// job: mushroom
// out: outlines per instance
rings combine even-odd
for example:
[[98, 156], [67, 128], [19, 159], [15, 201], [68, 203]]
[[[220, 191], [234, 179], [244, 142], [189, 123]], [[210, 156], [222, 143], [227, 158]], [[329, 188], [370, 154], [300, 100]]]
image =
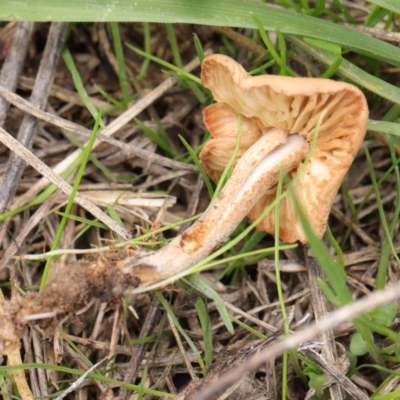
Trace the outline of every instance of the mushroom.
[[[272, 129], [281, 128], [287, 136], [298, 135], [305, 138], [307, 142], [311, 142], [318, 119], [322, 112], [326, 113], [318, 130], [318, 136], [315, 149], [309, 162], [300, 177], [294, 189], [301, 207], [316, 235], [322, 237], [326, 228], [326, 224], [334, 198], [363, 141], [366, 132], [368, 119], [368, 107], [363, 93], [352, 85], [346, 83], [316, 78], [297, 78], [267, 75], [252, 77], [235, 61], [223, 55], [213, 55], [206, 58], [202, 65], [202, 81], [205, 87], [209, 88], [217, 102], [203, 111], [205, 125], [214, 138], [206, 143], [199, 157], [212, 180], [220, 176], [233, 152], [233, 146], [236, 141], [236, 131], [232, 127], [237, 119], [236, 113], [243, 114], [243, 122], [241, 140], [237, 159], [263, 135], [269, 135]], [[285, 242], [306, 241], [292, 198], [287, 195], [280, 203], [280, 238]], [[276, 191], [274, 187], [267, 189], [248, 214], [250, 219], [255, 220], [276, 197]], [[274, 234], [274, 214], [268, 214], [256, 228]], [[294, 179], [300, 168], [296, 168], [290, 173]]]
[[[201, 78], [204, 86], [210, 89], [217, 103], [205, 108], [203, 112], [205, 125], [213, 137], [203, 148], [200, 158], [208, 174], [215, 180], [220, 176], [232, 154], [237, 140], [239, 112], [242, 119], [240, 144], [232, 174], [219, 195], [210, 205], [200, 219], [166, 246], [153, 253], [137, 252], [124, 263], [140, 279], [143, 286], [162, 281], [185, 271], [207, 256], [224, 242], [247, 214], [254, 221], [275, 198], [280, 169], [295, 178], [309, 150], [316, 126], [323, 112], [324, 117], [319, 129], [315, 148], [311, 158], [297, 181], [295, 191], [299, 202], [316, 234], [321, 237], [324, 232], [331, 205], [343, 179], [362, 143], [366, 131], [368, 108], [362, 92], [350, 84], [322, 79], [285, 77], [268, 75], [252, 77], [240, 65], [230, 58], [222, 55], [211, 55], [203, 60]], [[293, 242], [297, 240], [305, 242], [306, 238], [299, 222], [290, 196], [285, 196], [280, 205], [280, 236], [284, 241]], [[256, 228], [274, 233], [274, 216], [267, 215]]]

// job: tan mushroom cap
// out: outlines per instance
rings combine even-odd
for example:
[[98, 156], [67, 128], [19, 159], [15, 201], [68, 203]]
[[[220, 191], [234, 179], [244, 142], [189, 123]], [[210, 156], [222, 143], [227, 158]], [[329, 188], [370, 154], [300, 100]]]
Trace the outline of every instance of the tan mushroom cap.
[[[317, 236], [322, 237], [325, 231], [330, 209], [338, 190], [362, 143], [366, 132], [368, 119], [368, 107], [363, 93], [351, 84], [316, 78], [297, 78], [267, 75], [252, 77], [237, 63], [225, 55], [211, 55], [203, 60], [201, 76], [204, 86], [210, 89], [217, 103], [205, 108], [203, 112], [205, 124], [213, 138], [205, 144], [199, 156], [211, 179], [221, 175], [233, 151], [236, 141], [238, 126], [237, 112], [242, 115], [241, 141], [237, 159], [263, 135], [267, 135], [270, 128], [281, 128], [289, 134], [299, 134], [311, 142], [317, 122], [322, 112], [326, 113], [318, 132], [316, 147], [311, 159], [297, 183], [295, 190], [300, 204]], [[286, 242], [307, 241], [290, 196], [285, 196], [280, 205], [280, 238]], [[275, 199], [276, 191], [272, 188], [261, 198], [247, 216], [254, 221], [266, 207]], [[271, 212], [256, 228], [274, 234], [274, 216]], [[291, 173], [293, 178], [297, 173], [299, 168]]]

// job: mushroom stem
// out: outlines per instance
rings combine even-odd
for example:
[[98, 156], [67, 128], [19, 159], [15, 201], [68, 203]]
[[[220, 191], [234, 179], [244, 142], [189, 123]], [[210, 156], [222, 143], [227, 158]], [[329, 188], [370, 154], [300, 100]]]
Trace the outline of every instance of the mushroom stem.
[[250, 147], [238, 162], [232, 174], [217, 199], [209, 206], [200, 219], [166, 246], [155, 252], [138, 254], [126, 259], [124, 264], [127, 270], [141, 280], [141, 287], [156, 283], [171, 277], [190, 268], [210, 254], [224, 242], [261, 197], [272, 187], [277, 183], [281, 167], [286, 174], [297, 168], [305, 158], [309, 148], [307, 141], [300, 135], [290, 135], [284, 130], [275, 128], [267, 132], [254, 144]]

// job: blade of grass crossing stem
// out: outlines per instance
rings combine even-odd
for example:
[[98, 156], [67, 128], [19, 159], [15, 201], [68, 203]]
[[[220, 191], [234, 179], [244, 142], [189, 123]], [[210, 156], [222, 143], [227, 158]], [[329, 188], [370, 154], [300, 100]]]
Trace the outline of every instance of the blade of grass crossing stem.
[[211, 323], [206, 304], [201, 297], [197, 297], [195, 303], [195, 307], [199, 317], [204, 343], [204, 357], [205, 365], [207, 369], [212, 365], [213, 355], [213, 343], [212, 334]]
[[[67, 205], [65, 211], [66, 214], [69, 214], [72, 208], [74, 200], [76, 194], [88, 160], [92, 146], [94, 144], [99, 127], [99, 123], [101, 120], [101, 109], [97, 116], [95, 126], [93, 130], [88, 143], [83, 154], [83, 158], [74, 183], [71, 194], [69, 197]], [[61, 221], [53, 242], [51, 248], [52, 251], [56, 249], [58, 245], [65, 227], [68, 220], [68, 217], [63, 217]], [[53, 258], [51, 257], [47, 259], [44, 270], [40, 285], [39, 290], [43, 290], [43, 289], [46, 284], [51, 263]]]
[[124, 107], [126, 110], [129, 102], [129, 83], [126, 72], [124, 55], [123, 48], [120, 35], [118, 23], [112, 21], [110, 24], [113, 38], [118, 67], [118, 76], [122, 93]]
[[[163, 281], [153, 285], [148, 286], [146, 290], [153, 290], [171, 283], [178, 279], [201, 271], [205, 269], [211, 261], [223, 254], [249, 235], [249, 234], [265, 217], [268, 213], [272, 211], [278, 201], [280, 201], [290, 193], [286, 190], [268, 206], [264, 210], [256, 220], [255, 220], [240, 234], [221, 247], [216, 251], [189, 269]], [[324, 113], [322, 113], [318, 121], [315, 134], [311, 143], [310, 150], [297, 175], [290, 185], [294, 186], [304, 171], [306, 166], [308, 163], [314, 150], [317, 138], [317, 132], [322, 120]], [[141, 290], [134, 290], [131, 292], [138, 292]]]
[[[249, 235], [249, 234], [265, 217], [268, 213], [272, 211], [278, 201], [282, 201], [282, 199], [288, 195], [289, 191], [287, 190], [277, 197], [271, 204], [267, 206], [257, 219], [255, 220], [240, 234], [221, 247], [216, 251], [189, 269], [163, 281], [153, 285], [146, 287], [146, 290], [153, 290], [167, 285], [181, 278], [201, 271], [205, 269], [211, 261], [223, 254]], [[318, 136], [317, 133], [325, 112], [323, 112], [318, 120], [313, 139], [311, 143], [310, 149], [298, 173], [288, 187], [293, 187], [304, 172], [307, 165], [315, 148], [316, 141]], [[134, 288], [131, 293], [137, 293], [141, 291], [141, 289], [135, 290]]]
[[[266, 234], [265, 232], [255, 231], [251, 236], [245, 243], [241, 250], [241, 253], [246, 253], [250, 251], [264, 238]], [[217, 278], [217, 281], [221, 280], [224, 276], [229, 275], [236, 269], [241, 267], [243, 265], [243, 261], [241, 259], [235, 261], [227, 266], [223, 271]]]
[[[143, 24], [144, 44], [144, 51], [148, 54], [150, 54], [151, 50], [151, 43], [150, 26], [148, 22], [144, 22]], [[140, 69], [139, 73], [136, 77], [131, 80], [133, 82], [137, 82], [144, 78], [146, 76], [148, 68], [150, 63], [150, 59], [146, 58], [145, 58]]]
[[180, 135], [178, 135], [179, 138], [189, 153], [192, 159], [199, 171], [203, 179], [208, 191], [210, 198], [212, 198], [214, 194], [214, 190], [212, 186], [211, 182], [208, 176], [198, 158], [193, 150], [184, 138]]
[[196, 52], [200, 62], [200, 65], [203, 61], [205, 57], [201, 42], [197, 34], [194, 34], [194, 41]]
[[393, 256], [400, 265], [400, 260], [398, 256], [394, 247], [392, 239], [387, 223], [383, 206], [381, 196], [380, 198], [379, 188], [376, 179], [375, 173], [370, 155], [368, 150], [365, 146], [364, 150], [366, 155], [368, 168], [370, 173], [372, 183], [376, 198], [377, 205], [383, 229], [385, 233], [386, 239], [389, 243]]
[[202, 370], [203, 375], [206, 376], [206, 369], [203, 361], [198, 350], [191, 339], [186, 333], [180, 324], [168, 302], [162, 294], [161, 292], [156, 292], [156, 296], [157, 296], [176, 327], [180, 333], [184, 338], [192, 350], [194, 354], [196, 359]]
[[240, 114], [237, 114], [238, 124], [238, 132], [235, 147], [233, 152], [220, 178], [218, 183], [213, 197], [211, 200], [211, 202], [215, 200], [218, 196], [229, 177], [232, 171], [231, 169], [236, 158], [239, 148], [241, 139], [242, 129], [242, 118]]
[[[63, 330], [58, 327], [57, 326], [56, 330], [60, 335], [73, 350], [86, 362], [89, 367], [91, 367], [94, 365], [81, 349], [73, 342]], [[93, 371], [98, 374], [101, 374], [97, 368]]]
[[[275, 246], [270, 248], [266, 248], [252, 251], [248, 252], [240, 252], [239, 254], [235, 254], [234, 249], [230, 249], [233, 255], [216, 260], [217, 261], [212, 261], [202, 266], [202, 270], [212, 268], [219, 265], [229, 262], [238, 260], [241, 261], [242, 265], [246, 263], [247, 265], [247, 262], [243, 260], [245, 258], [253, 256], [253, 257], [259, 255], [261, 259], [269, 255], [274, 254]], [[287, 250], [296, 248], [298, 245], [281, 245], [278, 250]], [[250, 265], [250, 259], [249, 262]]]
[[229, 313], [220, 295], [197, 275], [194, 274], [187, 277], [188, 282], [193, 285], [193, 287], [210, 299], [213, 300], [222, 320], [224, 323], [229, 333], [234, 334], [234, 330], [233, 326], [231, 322]]
[[[73, 58], [71, 54], [67, 48], [65, 48], [62, 53], [62, 56], [65, 63], [72, 76], [75, 87], [86, 107], [95, 120], [97, 120], [99, 114], [97, 110], [93, 104], [85, 89], [82, 81], [80, 77], [79, 72], [76, 67]], [[105, 128], [104, 122], [101, 119], [99, 122], [101, 128]]]
[[132, 45], [127, 43], [127, 47], [136, 53], [148, 59], [166, 67], [174, 71], [180, 75], [184, 76], [190, 80], [200, 85], [202, 85], [200, 78], [197, 77], [181, 68], [174, 66], [174, 65], [167, 62], [140, 49]]

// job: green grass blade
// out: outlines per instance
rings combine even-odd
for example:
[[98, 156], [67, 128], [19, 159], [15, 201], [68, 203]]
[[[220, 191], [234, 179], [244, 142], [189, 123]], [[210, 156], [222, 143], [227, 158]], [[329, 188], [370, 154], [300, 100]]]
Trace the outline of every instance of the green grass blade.
[[237, 318], [231, 315], [230, 317], [232, 320], [234, 322], [241, 327], [245, 329], [249, 332], [253, 334], [257, 337], [264, 340], [268, 339], [268, 337], [261, 333], [257, 330], [253, 328], [241, 321]]
[[68, 218], [78, 222], [86, 224], [92, 227], [97, 227], [103, 229], [108, 229], [108, 227], [102, 223], [98, 221], [94, 220], [89, 220], [89, 219], [74, 215], [63, 212], [56, 212], [56, 214], [60, 215], [60, 216]]
[[180, 324], [168, 302], [162, 294], [161, 292], [155, 292], [165, 310], [168, 314], [176, 327], [184, 338], [193, 352], [195, 356], [198, 363], [202, 369], [204, 375], [206, 375], [206, 369], [203, 361], [198, 350], [190, 338]]
[[194, 274], [187, 277], [187, 280], [199, 291], [212, 300], [213, 300], [220, 315], [222, 320], [224, 323], [229, 333], [234, 334], [234, 330], [233, 326], [231, 322], [229, 313], [222, 299], [218, 293], [207, 284], [198, 276], [198, 275]]
[[400, 124], [392, 122], [380, 121], [369, 120], [368, 125], [368, 130], [389, 134], [397, 136], [400, 136]]
[[205, 354], [204, 359], [206, 367], [209, 368], [212, 364], [213, 357], [212, 334], [211, 323], [206, 304], [201, 298], [202, 297], [197, 297], [195, 303], [195, 307], [198, 314], [202, 331], [204, 342], [204, 350]]
[[[143, 23], [144, 37], [144, 51], [148, 54], [150, 54], [151, 48], [151, 43], [150, 28], [149, 23], [145, 22]], [[150, 59], [146, 58], [145, 58], [143, 62], [138, 75], [133, 79], [132, 78], [132, 82], [137, 82], [141, 80], [145, 76], [146, 76], [148, 68], [150, 63]]]
[[138, 126], [148, 138], [158, 145], [158, 146], [171, 156], [176, 157], [180, 155], [177, 151], [170, 146], [169, 142], [159, 135], [137, 118], [135, 118], [135, 121]]
[[186, 71], [182, 68], [176, 66], [146, 52], [132, 45], [127, 43], [127, 47], [136, 53], [148, 59], [166, 67], [174, 71], [179, 75], [181, 75], [186, 78], [200, 85], [202, 85], [200, 78]]
[[189, 153], [191, 157], [198, 169], [204, 181], [208, 191], [210, 198], [212, 198], [214, 194], [214, 190], [212, 185], [210, 179], [205, 171], [196, 154], [190, 146], [188, 142], [180, 135], [178, 135], [179, 138]]
[[118, 76], [123, 97], [124, 108], [126, 109], [129, 102], [129, 83], [126, 71], [124, 54], [118, 24], [115, 22], [110, 22], [113, 39], [118, 67]]
[[[11, 1], [0, 8], [0, 21], [19, 20], [85, 22], [110, 21], [176, 23], [216, 25], [243, 28], [256, 28], [252, 16], [256, 14], [265, 29], [274, 31], [278, 29], [284, 34], [288, 34], [318, 38], [323, 34], [326, 41], [338, 44], [345, 48], [400, 67], [400, 49], [382, 41], [333, 23], [313, 17], [283, 9], [277, 8], [273, 5], [253, 0], [246, 1], [240, 0], [204, 0], [195, 2], [184, 0], [120, 0], [111, 4], [109, 0], [99, 0], [91, 2], [86, 2], [83, 8], [81, 0], [71, 0], [67, 2], [63, 2], [56, 0], [27, 0], [23, 1]], [[393, 0], [385, 0], [385, 6], [395, 11], [399, 5]]]
[[175, 63], [178, 67], [182, 68], [182, 63], [179, 51], [179, 48], [175, 33], [172, 24], [168, 23], [164, 26], [166, 26], [168, 40], [169, 40], [171, 48]]
[[197, 55], [199, 59], [200, 63], [202, 63], [204, 59], [205, 58], [204, 53], [201, 42], [199, 38], [195, 33], [194, 35], [194, 42]]
[[[76, 67], [72, 55], [66, 47], [62, 52], [62, 56], [64, 61], [72, 76], [75, 87], [86, 107], [96, 121], [98, 117], [98, 112], [87, 93], [80, 77], [79, 72]], [[105, 128], [104, 122], [100, 119], [100, 124], [101, 128]]]

